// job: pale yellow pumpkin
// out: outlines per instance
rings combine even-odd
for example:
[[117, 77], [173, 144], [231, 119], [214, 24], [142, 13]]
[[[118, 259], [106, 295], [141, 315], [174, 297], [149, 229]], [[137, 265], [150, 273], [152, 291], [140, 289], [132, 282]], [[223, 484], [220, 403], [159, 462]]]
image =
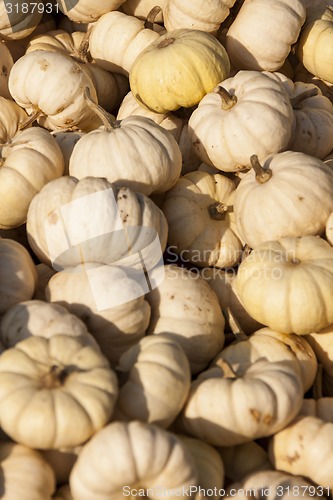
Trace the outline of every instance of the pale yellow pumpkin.
[[276, 71], [282, 66], [290, 51], [292, 46], [297, 40], [306, 17], [306, 10], [302, 0], [278, 0], [272, 4], [271, 0], [251, 0], [243, 3], [239, 13], [227, 32], [226, 41], [226, 47], [233, 65], [239, 69]]
[[37, 284], [37, 273], [32, 259], [27, 249], [17, 242], [9, 239], [0, 238], [0, 315], [4, 314], [10, 307], [23, 301], [31, 299], [34, 294]]
[[[271, 439], [269, 446], [269, 453], [271, 462], [276, 469], [287, 472], [294, 475], [300, 475], [305, 477], [325, 489], [333, 487], [333, 423], [324, 421], [314, 416], [300, 416], [283, 429], [274, 435]], [[324, 490], [324, 494], [327, 494], [327, 490]]]
[[117, 10], [122, 4], [125, 0], [101, 0], [97, 3], [93, 0], [56, 0], [60, 11], [64, 13], [69, 19], [75, 22], [84, 23], [89, 23], [93, 22], [97, 20], [104, 14], [111, 11]]
[[132, 496], [143, 494], [148, 498], [156, 498], [158, 492], [167, 491], [169, 500], [175, 500], [180, 497], [176, 493], [197, 484], [198, 476], [195, 464], [189, 451], [179, 438], [163, 429], [150, 424], [134, 421], [126, 423], [116, 421], [108, 425], [94, 435], [91, 439], [83, 448], [73, 468], [70, 478], [70, 486], [73, 497], [82, 500], [94, 499], [103, 500], [115, 500], [126, 494], [130, 496], [133, 488]]
[[163, 202], [162, 208], [167, 220], [169, 229], [168, 240], [169, 250], [172, 249], [181, 256], [182, 262], [190, 262], [200, 266], [233, 267], [240, 261], [242, 254], [242, 243], [237, 235], [233, 212], [233, 198], [236, 187], [232, 180], [220, 174], [214, 175], [204, 172], [197, 171], [181, 177], [172, 189], [167, 192]]
[[175, 419], [185, 403], [190, 387], [191, 377], [189, 362], [182, 348], [179, 343], [171, 339], [165, 334], [146, 336], [122, 354], [116, 367], [120, 382], [120, 388], [114, 415], [115, 420], [138, 420], [154, 424], [167, 429]]
[[256, 247], [242, 262], [239, 266], [236, 285], [241, 300], [248, 313], [258, 321], [276, 331], [284, 333], [293, 333], [304, 335], [321, 330], [333, 323], [333, 306], [331, 298], [333, 282], [333, 249], [327, 242], [317, 236], [306, 236], [299, 238], [283, 238], [279, 240], [266, 242]]
[[[248, 361], [229, 363], [221, 359], [213, 367], [201, 372], [191, 385], [191, 389], [186, 403], [176, 422], [181, 430], [214, 446], [232, 446], [248, 442], [258, 438], [273, 435], [294, 419], [301, 407], [304, 393], [299, 367], [287, 361], [276, 361], [272, 362], [262, 358], [250, 363]], [[234, 417], [239, 414], [239, 418]]]
[[225, 321], [215, 293], [206, 281], [197, 273], [173, 265], [169, 265], [164, 268], [165, 275], [164, 279], [160, 285], [149, 293], [146, 297], [151, 307], [151, 319], [147, 333], [152, 334], [168, 333], [171, 337], [180, 343], [189, 359], [192, 373], [197, 373], [203, 370], [222, 348], [224, 344], [224, 329]]
[[26, 500], [52, 500], [56, 487], [56, 481], [54, 472], [40, 452], [19, 444], [11, 442], [0, 442], [0, 453], [1, 475], [0, 485], [1, 491], [1, 495], [4, 500], [20, 500], [24, 498]]
[[326, 222], [333, 209], [333, 169], [319, 159], [299, 152], [287, 151], [273, 155], [269, 155], [261, 166], [256, 157], [252, 157], [253, 168], [243, 177], [236, 190], [234, 201], [234, 212], [237, 231], [245, 242], [252, 248], [268, 241], [286, 237], [300, 237], [308, 235], [321, 235], [325, 230]]
[[14, 347], [6, 350], [0, 357], [0, 416], [2, 429], [14, 440], [29, 447], [43, 449], [58, 449], [64, 447], [72, 447], [83, 443], [110, 421], [118, 391], [118, 386], [115, 373], [111, 369], [108, 362], [97, 347], [91, 344], [90, 340], [66, 335], [56, 335], [48, 339], [34, 336], [17, 343]]
[[197, 105], [206, 93], [211, 92], [216, 85], [229, 76], [230, 64], [227, 52], [221, 43], [212, 35], [203, 31], [187, 29], [178, 29], [166, 33], [147, 47], [136, 59], [133, 64], [129, 75], [131, 91], [140, 104], [150, 110], [161, 113], [175, 110], [181, 107], [188, 108]]
[[250, 161], [251, 155], [256, 154], [261, 161], [268, 155], [286, 149], [291, 139], [294, 125], [294, 114], [286, 91], [281, 84], [262, 72], [254, 71], [239, 71], [236, 75], [218, 82], [218, 86], [203, 97], [198, 106], [193, 112], [189, 120], [189, 132], [196, 154], [206, 163], [226, 172], [241, 170], [251, 166]]
[[7, 140], [1, 149], [0, 170], [0, 227], [6, 229], [18, 227], [26, 222], [28, 210], [31, 202], [35, 195], [49, 182], [62, 176], [64, 169], [64, 160], [61, 150], [56, 141], [48, 131], [40, 127], [36, 126], [18, 132]]

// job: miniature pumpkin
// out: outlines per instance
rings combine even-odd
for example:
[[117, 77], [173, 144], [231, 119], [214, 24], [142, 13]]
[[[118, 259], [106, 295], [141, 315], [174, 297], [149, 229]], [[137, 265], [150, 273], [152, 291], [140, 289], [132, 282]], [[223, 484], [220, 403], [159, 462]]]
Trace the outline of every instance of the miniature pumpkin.
[[[222, 44], [212, 35], [203, 31], [187, 29], [178, 29], [166, 33], [145, 48], [135, 60], [131, 68], [129, 76], [131, 90], [134, 96], [141, 105], [153, 111], [161, 113], [175, 110], [181, 107], [189, 108], [198, 104], [205, 94], [212, 91], [217, 84], [229, 76], [230, 68], [230, 62], [226, 51]], [[149, 68], [154, 68], [153, 73]]]

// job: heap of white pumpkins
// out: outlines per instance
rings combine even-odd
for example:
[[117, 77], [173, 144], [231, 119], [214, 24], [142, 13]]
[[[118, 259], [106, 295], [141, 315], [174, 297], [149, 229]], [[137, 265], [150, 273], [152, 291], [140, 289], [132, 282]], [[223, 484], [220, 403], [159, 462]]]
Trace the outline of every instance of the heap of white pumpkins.
[[232, 498], [328, 498], [333, 493], [333, 0], [55, 0], [15, 2], [0, 2], [0, 497], [9, 500], [119, 500], [125, 497], [190, 497], [196, 500]]

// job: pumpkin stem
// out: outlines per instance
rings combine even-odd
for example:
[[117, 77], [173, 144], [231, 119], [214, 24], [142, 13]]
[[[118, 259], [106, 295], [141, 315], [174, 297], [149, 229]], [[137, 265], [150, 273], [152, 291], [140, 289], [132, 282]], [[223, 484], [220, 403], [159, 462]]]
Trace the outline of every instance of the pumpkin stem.
[[216, 202], [209, 206], [208, 209], [211, 219], [216, 220], [224, 220], [225, 216], [229, 209], [228, 205], [222, 203]]
[[235, 95], [231, 95], [226, 89], [219, 85], [213, 89], [213, 92], [218, 93], [221, 98], [221, 108], [226, 111], [230, 110], [237, 102], [237, 98]]
[[89, 41], [93, 26], [91, 26], [87, 31], [84, 36], [82, 40], [78, 49], [77, 55], [80, 60], [85, 63], [91, 62], [93, 60], [92, 59], [89, 53]]
[[168, 38], [164, 38], [157, 46], [159, 48], [164, 48], [174, 43], [175, 41], [176, 40], [172, 37]]
[[255, 172], [255, 177], [257, 182], [261, 184], [263, 184], [269, 180], [272, 176], [272, 172], [269, 168], [265, 169], [263, 168], [259, 162], [257, 155], [252, 155], [250, 159], [252, 168]]
[[291, 99], [290, 100], [291, 106], [292, 104], [293, 109], [302, 109], [302, 107], [303, 101], [311, 97], [315, 96], [319, 94], [319, 89], [320, 88], [316, 87], [314, 88], [308, 89]]
[[157, 16], [162, 10], [163, 9], [159, 6], [157, 5], [150, 10], [144, 23], [144, 28], [147, 29], [151, 29], [152, 31], [156, 31], [154, 29], [154, 23]]
[[49, 389], [52, 389], [60, 387], [64, 384], [69, 374], [66, 368], [62, 367], [58, 365], [52, 365], [49, 370], [43, 377], [43, 386]]
[[23, 122], [19, 124], [18, 131], [21, 131], [27, 128], [41, 116], [45, 114], [38, 108], [34, 108], [34, 110], [33, 114], [28, 117], [28, 119]]
[[104, 110], [100, 105], [96, 103], [92, 100], [90, 91], [89, 87], [85, 87], [84, 93], [84, 97], [86, 101], [88, 106], [92, 109], [101, 120], [106, 131], [111, 131], [116, 128], [120, 128], [120, 120], [116, 121], [112, 115]]
[[313, 396], [314, 399], [317, 400], [323, 397], [322, 388], [323, 371], [323, 367], [322, 363], [318, 363], [318, 367], [317, 371], [312, 390]]
[[233, 313], [230, 308], [229, 306], [222, 311], [225, 318], [229, 325], [233, 335], [234, 335], [236, 342], [244, 341], [248, 339], [248, 337], [242, 329], [238, 321]]
[[220, 358], [213, 364], [223, 372], [223, 378], [230, 379], [234, 379], [238, 377], [237, 375], [228, 362], [221, 358]]

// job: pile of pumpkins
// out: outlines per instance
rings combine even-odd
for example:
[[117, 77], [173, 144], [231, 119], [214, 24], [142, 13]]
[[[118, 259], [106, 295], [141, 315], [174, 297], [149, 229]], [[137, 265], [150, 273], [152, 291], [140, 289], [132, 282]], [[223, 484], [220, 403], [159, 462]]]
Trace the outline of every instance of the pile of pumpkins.
[[9, 500], [117, 500], [136, 496], [201, 499], [290, 497], [329, 498], [333, 485], [333, 1], [319, 0], [52, 0], [11, 3], [0, 0], [0, 422], [0, 497]]

